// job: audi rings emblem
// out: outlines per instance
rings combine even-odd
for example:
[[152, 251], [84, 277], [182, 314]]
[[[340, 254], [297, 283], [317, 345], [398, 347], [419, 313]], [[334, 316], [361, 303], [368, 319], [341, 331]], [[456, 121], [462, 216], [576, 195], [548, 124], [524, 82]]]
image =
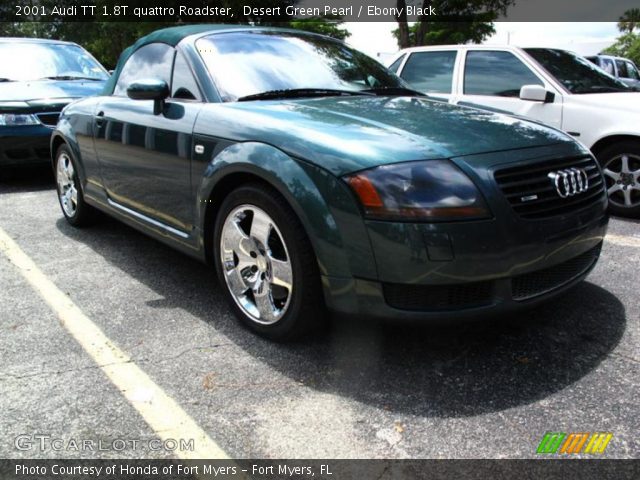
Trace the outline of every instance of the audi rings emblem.
[[549, 173], [548, 177], [555, 187], [556, 191], [561, 198], [567, 198], [587, 191], [589, 184], [588, 175], [584, 169], [572, 168]]

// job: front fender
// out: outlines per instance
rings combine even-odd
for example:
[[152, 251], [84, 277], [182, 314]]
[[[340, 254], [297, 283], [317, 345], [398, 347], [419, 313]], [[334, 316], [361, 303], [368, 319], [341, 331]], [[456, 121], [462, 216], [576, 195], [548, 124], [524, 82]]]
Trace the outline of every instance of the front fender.
[[56, 149], [62, 141], [69, 147], [75, 160], [77, 172], [83, 189], [85, 193], [95, 194], [94, 190], [99, 191], [101, 184], [93, 140], [93, 121], [94, 99], [85, 99], [74, 102], [63, 109], [55, 129], [52, 135], [50, 143], [52, 162], [52, 167], [55, 160]]
[[300, 220], [314, 248], [322, 276], [349, 278], [356, 277], [376, 278], [375, 263], [364, 224], [353, 196], [339, 179], [319, 167], [294, 159], [273, 146], [255, 142], [234, 143], [215, 154], [209, 151], [212, 158], [205, 168], [196, 197], [201, 232], [206, 232], [207, 207], [217, 209], [218, 205], [211, 204], [209, 200], [216, 197], [215, 191], [223, 186], [225, 180], [238, 173], [252, 175], [271, 185], [285, 198]]
[[52, 167], [54, 167], [55, 157], [57, 149], [61, 143], [67, 144], [76, 158], [80, 158], [80, 150], [75, 133], [69, 121], [68, 117], [61, 116], [56, 127], [51, 136], [50, 143], [50, 147], [52, 163]]

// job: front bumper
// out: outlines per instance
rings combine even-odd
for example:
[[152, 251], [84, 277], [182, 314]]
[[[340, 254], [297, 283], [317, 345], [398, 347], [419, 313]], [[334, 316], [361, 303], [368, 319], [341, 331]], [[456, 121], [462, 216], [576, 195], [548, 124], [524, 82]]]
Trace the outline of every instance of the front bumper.
[[32, 126], [8, 127], [0, 127], [0, 166], [12, 166], [50, 165], [51, 161], [50, 156], [50, 147], [49, 143], [52, 132], [52, 129], [43, 125], [34, 125]]
[[606, 195], [594, 193], [586, 203], [576, 203], [576, 208], [542, 218], [530, 218], [517, 212], [492, 180], [493, 171], [485, 165], [467, 169], [469, 174], [481, 188], [494, 214], [492, 219], [449, 223], [413, 223], [364, 221], [377, 269], [375, 277], [346, 279], [327, 276], [323, 277], [326, 300], [330, 309], [342, 313], [379, 318], [433, 321], [478, 317], [510, 312], [539, 303], [561, 293], [586, 277], [597, 261], [608, 224]]
[[[529, 268], [520, 267], [521, 273], [487, 275], [469, 282], [446, 280], [442, 283], [393, 283], [364, 279], [347, 279], [323, 277], [326, 298], [330, 299], [329, 309], [341, 313], [372, 318], [402, 320], [439, 321], [449, 321], [453, 319], [469, 319], [509, 313], [538, 304], [560, 294], [584, 279], [595, 265], [599, 257], [603, 237], [606, 233], [607, 219], [603, 217], [591, 225], [587, 230], [571, 239], [566, 239], [564, 245], [547, 244], [547, 254], [534, 258], [530, 255], [522, 255], [519, 265], [530, 264]], [[478, 258], [476, 263], [483, 263], [487, 269], [485, 258]]]

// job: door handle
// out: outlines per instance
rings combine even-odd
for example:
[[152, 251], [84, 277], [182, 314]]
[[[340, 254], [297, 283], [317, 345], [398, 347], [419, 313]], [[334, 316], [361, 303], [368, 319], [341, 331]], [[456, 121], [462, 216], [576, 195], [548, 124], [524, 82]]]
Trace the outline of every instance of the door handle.
[[98, 112], [94, 118], [95, 118], [95, 123], [98, 128], [100, 128], [103, 124], [105, 119], [104, 118], [104, 111], [99, 111], [101, 112]]

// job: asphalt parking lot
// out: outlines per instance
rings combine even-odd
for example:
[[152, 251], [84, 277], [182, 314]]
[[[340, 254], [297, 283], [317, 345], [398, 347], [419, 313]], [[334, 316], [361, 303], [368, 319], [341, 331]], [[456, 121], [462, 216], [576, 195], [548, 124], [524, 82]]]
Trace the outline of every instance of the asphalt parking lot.
[[[443, 329], [357, 323], [335, 318], [325, 336], [287, 346], [262, 340], [239, 326], [226, 306], [212, 270], [109, 218], [88, 229], [75, 230], [62, 219], [51, 176], [46, 169], [0, 180], [0, 227], [53, 283], [153, 383], [228, 456], [238, 458], [532, 458], [544, 432], [613, 432], [605, 458], [640, 458], [640, 406], [640, 222], [613, 218], [600, 262], [587, 281], [551, 303], [520, 316], [495, 322]], [[138, 404], [153, 404], [158, 393], [142, 387], [136, 392], [124, 392], [68, 330], [52, 308], [4, 253], [0, 253], [0, 413], [0, 456], [6, 458], [144, 457], [155, 458], [177, 455], [170, 448], [150, 449], [145, 442], [163, 435], [160, 428], [142, 413]], [[113, 448], [115, 439], [141, 440], [140, 446], [100, 451], [30, 447], [16, 448], [18, 435], [44, 435], [53, 438], [102, 440]]]

